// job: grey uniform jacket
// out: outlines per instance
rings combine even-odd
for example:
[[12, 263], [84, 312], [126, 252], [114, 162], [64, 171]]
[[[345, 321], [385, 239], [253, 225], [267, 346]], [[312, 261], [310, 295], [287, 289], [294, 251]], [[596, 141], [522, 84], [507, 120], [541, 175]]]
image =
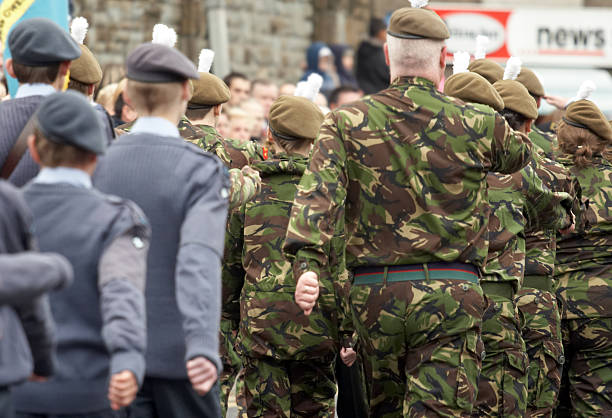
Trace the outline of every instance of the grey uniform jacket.
[[24, 253], [32, 249], [33, 245], [30, 234], [31, 216], [19, 191], [5, 182], [0, 182], [0, 386], [14, 385], [27, 379], [33, 372], [42, 376], [50, 376], [54, 370], [54, 355], [53, 324], [45, 292], [67, 286], [72, 280], [72, 269], [70, 264], [64, 257], [54, 254]]
[[221, 279], [221, 261], [223, 254], [225, 227], [228, 208], [228, 191], [229, 183], [227, 171], [218, 158], [177, 137], [165, 137], [141, 133], [131, 133], [116, 140], [100, 162], [94, 177], [94, 184], [99, 190], [132, 200], [143, 210], [151, 225], [152, 237], [147, 266], [146, 299], [148, 329], [147, 334], [146, 376], [170, 379], [187, 379], [185, 361], [198, 356], [205, 356], [221, 370], [218, 339], [220, 315]]

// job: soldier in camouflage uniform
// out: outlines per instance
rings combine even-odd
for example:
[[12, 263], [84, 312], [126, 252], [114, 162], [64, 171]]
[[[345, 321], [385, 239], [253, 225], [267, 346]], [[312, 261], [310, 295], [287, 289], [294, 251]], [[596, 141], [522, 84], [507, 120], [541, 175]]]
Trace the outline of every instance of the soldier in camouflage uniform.
[[[513, 299], [522, 282], [525, 265], [525, 229], [528, 224], [537, 229], [543, 225], [564, 226], [570, 220], [561, 202], [570, 196], [564, 193], [555, 193], [546, 187], [536, 173], [541, 167], [533, 159], [528, 166], [510, 176], [491, 172], [486, 180], [489, 186], [488, 197], [492, 209], [489, 225], [489, 252], [481, 283], [487, 302], [482, 328], [482, 335], [486, 353], [481, 373], [475, 416], [523, 417], [526, 409], [527, 390], [525, 346], [522, 337], [518, 311]], [[445, 85], [445, 93], [470, 101], [487, 105], [504, 114], [512, 128], [524, 132], [528, 131], [530, 121], [538, 115], [535, 102], [520, 83], [510, 80], [498, 81], [492, 86], [481, 76], [475, 73], [465, 72], [450, 76]]]
[[570, 170], [579, 182], [586, 205], [584, 213], [577, 217], [576, 231], [557, 240], [555, 275], [558, 287], [557, 294], [562, 301], [562, 329], [566, 360], [563, 375], [563, 383], [556, 416], [604, 417], [612, 414], [612, 296], [612, 164], [601, 155], [612, 141], [612, 130], [604, 116], [594, 103], [588, 100], [579, 100], [570, 104], [558, 128], [559, 152], [556, 159]]
[[326, 117], [295, 199], [284, 249], [293, 262], [294, 275], [298, 278], [295, 300], [308, 315], [315, 307], [321, 289], [330, 286], [321, 274], [329, 263], [329, 244], [339, 218], [346, 222], [346, 263], [353, 276], [351, 300], [355, 324], [371, 367], [370, 417], [419, 416], [470, 417], [476, 396], [483, 346], [479, 336], [484, 304], [478, 271], [486, 259], [488, 212], [486, 200], [486, 176], [489, 171], [514, 172], [523, 167], [529, 159], [530, 147], [523, 136], [514, 133], [500, 115], [487, 106], [469, 105], [441, 93], [436, 88], [443, 75], [446, 51], [444, 41], [449, 35], [446, 25], [432, 10], [405, 8], [395, 12], [391, 19], [385, 51], [391, 66], [392, 82], [390, 88], [334, 111]]
[[307, 164], [307, 156], [324, 116], [316, 105], [303, 97], [282, 96], [271, 107], [269, 137], [278, 148], [277, 159], [254, 164], [263, 176], [262, 192], [232, 215], [231, 225], [233, 231], [234, 249], [239, 255], [236, 260], [239, 265], [226, 265], [242, 282], [231, 291], [236, 295], [240, 294], [240, 315], [236, 316], [234, 310], [224, 312], [240, 322], [237, 346], [244, 364], [237, 386], [237, 400], [242, 413], [250, 417], [270, 416], [279, 417], [333, 417], [335, 388], [333, 368], [338, 338], [336, 295], [334, 287], [323, 289], [321, 309], [309, 317], [304, 315], [293, 300], [295, 285], [290, 263], [284, 259], [281, 249], [285, 237], [295, 191]]

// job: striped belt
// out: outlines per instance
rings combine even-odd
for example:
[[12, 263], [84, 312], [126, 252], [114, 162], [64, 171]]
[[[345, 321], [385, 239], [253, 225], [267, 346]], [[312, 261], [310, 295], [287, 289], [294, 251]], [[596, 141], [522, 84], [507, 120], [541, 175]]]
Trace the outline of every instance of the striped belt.
[[478, 270], [472, 264], [445, 262], [404, 265], [367, 267], [361, 267], [354, 270], [354, 285], [363, 285], [387, 283], [422, 280], [458, 280], [467, 281], [478, 284], [479, 278]]

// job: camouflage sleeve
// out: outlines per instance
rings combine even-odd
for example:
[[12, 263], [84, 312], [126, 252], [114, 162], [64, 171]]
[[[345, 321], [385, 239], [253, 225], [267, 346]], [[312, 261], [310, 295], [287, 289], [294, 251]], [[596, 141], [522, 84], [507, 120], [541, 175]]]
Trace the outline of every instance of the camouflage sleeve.
[[530, 164], [522, 169], [519, 173], [522, 178], [522, 186], [525, 197], [525, 214], [527, 221], [527, 229], [546, 230], [546, 229], [559, 230], [564, 229], [570, 226], [572, 222], [570, 215], [566, 209], [567, 205], [571, 203], [572, 198], [567, 192], [557, 192], [549, 189], [538, 175], [536, 170], [538, 164], [535, 158]]
[[321, 267], [328, 264], [328, 254], [330, 242], [335, 232], [335, 228], [346, 198], [347, 182], [346, 153], [341, 135], [342, 129], [348, 129], [350, 121], [343, 119], [341, 114], [332, 113], [327, 116], [322, 126], [309, 160], [309, 165], [304, 174], [298, 187], [292, 210], [286, 238], [283, 249], [289, 259], [293, 261], [294, 276], [297, 280], [304, 271], [312, 271], [319, 274]]
[[499, 114], [495, 112], [494, 129], [493, 128], [494, 138], [491, 146], [492, 162], [492, 166], [491, 171], [506, 174], [510, 174], [519, 170], [529, 163], [530, 159], [532, 146], [530, 141], [526, 135], [517, 131], [512, 130], [503, 117]]
[[346, 258], [345, 254], [346, 248], [346, 238], [344, 224], [344, 217], [342, 213], [338, 216], [339, 221], [336, 225], [336, 232], [330, 243], [330, 256], [329, 260], [330, 266], [331, 278], [336, 299], [338, 319], [338, 330], [340, 337], [340, 342], [344, 347], [348, 346], [347, 341], [351, 342], [350, 346], [353, 346], [353, 338], [354, 328], [350, 306], [351, 274], [346, 267]]
[[241, 170], [237, 169], [229, 169], [230, 183], [230, 210], [241, 206], [252, 199], [261, 189], [261, 180], [258, 172], [246, 166]]
[[240, 317], [240, 296], [244, 281], [245, 273], [242, 262], [242, 253], [244, 238], [244, 207], [239, 210], [235, 210], [231, 212], [227, 225], [225, 240], [225, 253], [222, 268], [222, 319], [231, 321], [232, 325], [232, 329], [237, 330]]

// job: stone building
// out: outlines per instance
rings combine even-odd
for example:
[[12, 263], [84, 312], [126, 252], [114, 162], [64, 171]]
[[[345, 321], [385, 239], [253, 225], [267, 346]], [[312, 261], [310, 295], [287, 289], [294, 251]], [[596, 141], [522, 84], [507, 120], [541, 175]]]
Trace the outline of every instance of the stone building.
[[[195, 61], [201, 48], [212, 47], [218, 52], [214, 72], [222, 76], [231, 70], [244, 72], [250, 76], [294, 82], [301, 76], [306, 47], [315, 39], [333, 43], [345, 43], [355, 46], [366, 36], [368, 23], [371, 16], [383, 17], [388, 11], [407, 5], [408, 0], [154, 0], [73, 0], [75, 16], [83, 15], [91, 22], [87, 42], [103, 64], [121, 63], [129, 51], [140, 43], [150, 40], [154, 23], [163, 23], [175, 28], [179, 35], [178, 47]], [[612, 6], [612, 0], [539, 0], [538, 6]], [[507, 3], [496, 0], [454, 0], [453, 3], [521, 5], [533, 4], [533, 0], [513, 0]], [[433, 5], [447, 2], [437, 0]]]

